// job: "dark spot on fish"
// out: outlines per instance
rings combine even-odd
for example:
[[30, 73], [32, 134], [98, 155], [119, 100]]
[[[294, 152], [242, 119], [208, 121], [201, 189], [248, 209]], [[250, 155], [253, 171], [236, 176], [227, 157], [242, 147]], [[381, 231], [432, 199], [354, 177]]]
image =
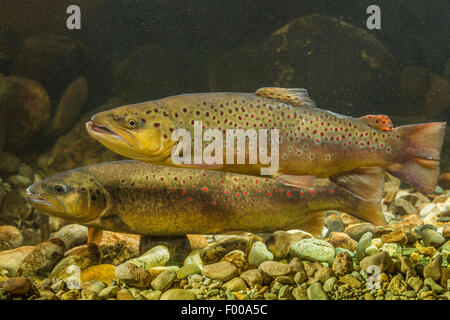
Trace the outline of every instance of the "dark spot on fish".
[[154, 127], [159, 127], [160, 125], [160, 123], [156, 122], [154, 123]]
[[151, 112], [151, 110], [147, 110], [146, 113], [146, 114], [150, 114]]
[[92, 201], [96, 201], [97, 199], [98, 198], [94, 195], [91, 195], [91, 199]]

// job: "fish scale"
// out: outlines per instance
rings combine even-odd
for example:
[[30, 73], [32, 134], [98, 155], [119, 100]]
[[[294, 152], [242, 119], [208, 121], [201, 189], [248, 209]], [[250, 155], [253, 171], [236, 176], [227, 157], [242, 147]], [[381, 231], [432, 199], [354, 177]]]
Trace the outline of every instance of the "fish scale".
[[[377, 172], [367, 185], [377, 195], [375, 201], [364, 201], [327, 180], [318, 179], [311, 190], [288, 186], [273, 179], [216, 171], [166, 167], [131, 160], [97, 164], [69, 171], [43, 180], [28, 188], [30, 202], [40, 211], [91, 227], [113, 231], [137, 233], [142, 235], [167, 236], [190, 234], [210, 234], [241, 230], [251, 232], [272, 232], [277, 230], [302, 229], [313, 234], [318, 234], [322, 229], [324, 221], [324, 210], [341, 210], [379, 224], [384, 222], [380, 207], [383, 174]], [[43, 200], [65, 203], [59, 211], [52, 210], [42, 204]], [[54, 190], [58, 186], [68, 191], [62, 194], [56, 194]], [[84, 216], [82, 220], [78, 219], [80, 212], [89, 213], [88, 217]]]
[[[325, 178], [344, 173], [360, 167], [379, 167], [424, 191], [429, 192], [434, 190], [439, 172], [439, 156], [443, 140], [445, 123], [432, 123], [394, 128], [388, 117], [383, 115], [370, 115], [358, 119], [341, 115], [315, 107], [302, 89], [264, 88], [254, 93], [212, 93], [180, 95], [142, 103], [120, 107], [96, 114], [87, 125], [88, 133], [111, 150], [128, 157], [163, 165], [205, 168], [256, 175], [260, 174], [261, 167], [267, 167], [258, 160], [258, 164], [227, 164], [224, 151], [223, 164], [215, 165], [173, 164], [171, 156], [171, 152], [177, 142], [171, 141], [171, 134], [177, 129], [187, 129], [193, 137], [195, 121], [201, 121], [203, 131], [210, 129], [218, 129], [225, 133], [227, 129], [258, 130], [279, 129], [279, 169], [275, 176], [290, 175]], [[131, 120], [136, 124], [135, 128], [127, 128], [123, 124]], [[110, 140], [116, 134], [129, 144], [122, 144], [118, 139]], [[96, 128], [108, 128], [109, 134], [102, 134]], [[203, 149], [211, 142], [203, 140]], [[239, 150], [234, 150], [235, 157]]]

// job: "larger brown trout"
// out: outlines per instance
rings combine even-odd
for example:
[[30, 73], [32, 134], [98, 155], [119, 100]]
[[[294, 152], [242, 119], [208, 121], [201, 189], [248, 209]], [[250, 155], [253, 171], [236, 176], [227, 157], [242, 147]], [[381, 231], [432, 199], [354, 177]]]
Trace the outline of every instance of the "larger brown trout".
[[[442, 122], [403, 126], [392, 129], [392, 124], [387, 116], [379, 115], [369, 115], [358, 119], [337, 114], [317, 108], [304, 89], [263, 88], [254, 93], [211, 93], [182, 95], [131, 105], [127, 105], [96, 114], [86, 125], [90, 135], [112, 151], [133, 159], [140, 160], [162, 165], [205, 168], [256, 175], [260, 175], [262, 167], [268, 167], [258, 159], [256, 163], [244, 164], [226, 163], [224, 151], [222, 164], [178, 164], [173, 162], [172, 152], [179, 142], [171, 139], [173, 132], [178, 129], [187, 129], [194, 137], [194, 124], [201, 123], [201, 130], [216, 129], [224, 132], [228, 129], [256, 130], [265, 129], [279, 129], [279, 169], [273, 176], [288, 184], [304, 187], [310, 187], [314, 177], [323, 178], [331, 177], [337, 183], [335, 177], [350, 174], [355, 168], [366, 167], [379, 167], [424, 192], [433, 192], [439, 175], [439, 161], [446, 123]], [[203, 139], [201, 148], [205, 149], [213, 142]], [[239, 150], [234, 150], [234, 155], [238, 156]], [[247, 157], [249, 147], [245, 152]]]
[[[380, 209], [383, 183], [383, 175], [380, 169], [367, 170], [362, 175], [366, 183], [356, 196], [326, 179], [316, 179], [312, 189], [304, 189], [288, 186], [274, 179], [209, 170], [174, 168], [130, 160], [97, 164], [68, 171], [45, 179], [27, 188], [28, 199], [36, 209], [46, 214], [63, 218], [70, 221], [98, 229], [155, 236], [172, 236], [190, 234], [213, 234], [234, 231], [261, 232], [271, 232], [284, 229], [301, 229], [314, 235], [321, 234], [324, 222], [324, 210], [333, 209], [343, 211], [375, 224], [384, 224], [384, 217]], [[346, 178], [345, 184], [355, 183], [361, 179], [361, 174]]]

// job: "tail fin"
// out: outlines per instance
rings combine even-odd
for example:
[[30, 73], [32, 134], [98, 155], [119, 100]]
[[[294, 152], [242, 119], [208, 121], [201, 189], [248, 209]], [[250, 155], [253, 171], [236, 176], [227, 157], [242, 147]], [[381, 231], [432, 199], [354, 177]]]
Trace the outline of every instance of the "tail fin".
[[405, 139], [407, 144], [406, 148], [408, 155], [408, 160], [400, 165], [396, 164], [388, 167], [387, 171], [396, 177], [412, 185], [421, 191], [428, 193], [434, 192], [440, 172], [439, 165], [440, 155], [444, 139], [446, 122], [437, 122], [433, 123], [429, 123], [414, 125], [401, 126], [393, 129]]
[[337, 176], [330, 177], [330, 180], [349, 193], [353, 197], [348, 201], [349, 209], [348, 207], [345, 212], [360, 219], [376, 225], [385, 225], [385, 219], [381, 207], [381, 202], [383, 194], [384, 178], [383, 170], [376, 167], [360, 167], [348, 172], [343, 173]]

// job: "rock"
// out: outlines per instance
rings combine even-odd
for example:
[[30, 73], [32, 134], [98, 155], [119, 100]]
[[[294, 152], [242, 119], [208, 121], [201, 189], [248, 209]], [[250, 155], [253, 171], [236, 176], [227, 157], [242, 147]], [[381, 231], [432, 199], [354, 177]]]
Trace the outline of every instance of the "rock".
[[2, 153], [1, 152], [0, 161], [0, 175], [5, 176], [7, 176], [13, 174], [17, 172], [20, 166], [21, 162], [20, 158], [13, 154], [6, 152]]
[[292, 243], [290, 249], [290, 254], [298, 257], [301, 259], [305, 259], [310, 261], [327, 262], [332, 265], [335, 253], [334, 247], [326, 241], [317, 239], [304, 239], [299, 241]]
[[360, 265], [361, 269], [368, 273], [372, 274], [374, 270], [370, 270], [372, 265], [379, 267], [380, 271], [381, 272], [382, 272], [386, 271], [389, 267], [391, 263], [391, 259], [389, 255], [386, 251], [382, 251], [374, 255], [366, 257], [360, 261], [359, 265]]
[[292, 272], [292, 271], [291, 267], [287, 264], [275, 261], [265, 261], [260, 264], [258, 268], [260, 271], [269, 276], [275, 278], [275, 277], [287, 275]]
[[407, 281], [407, 284], [412, 288], [413, 288], [415, 292], [417, 292], [421, 289], [422, 289], [424, 283], [422, 279], [419, 277], [409, 277]]
[[247, 290], [248, 288], [245, 281], [242, 278], [238, 277], [237, 277], [230, 280], [223, 284], [222, 288], [224, 289], [228, 289], [233, 292], [236, 292], [242, 290]]
[[[201, 259], [204, 264], [211, 264], [219, 261], [229, 252], [236, 250], [240, 250], [244, 252], [244, 253], [248, 252], [247, 248], [249, 244], [249, 240], [246, 238], [238, 236], [233, 236], [224, 239], [220, 241], [214, 243], [209, 246], [201, 251], [200, 254]], [[250, 255], [249, 258], [250, 261]]]
[[269, 237], [265, 242], [266, 245], [270, 252], [272, 252], [276, 260], [280, 260], [288, 255], [290, 246], [291, 240], [290, 234], [285, 231], [277, 231], [270, 235]]
[[407, 283], [399, 277], [398, 276], [394, 276], [390, 282], [388, 287], [387, 289], [393, 293], [399, 295], [400, 295], [406, 291], [407, 291], [408, 287]]
[[102, 253], [101, 263], [106, 264], [112, 264], [117, 265], [125, 262], [139, 255], [140, 239], [139, 235], [128, 234], [111, 232], [107, 231], [103, 231], [103, 236], [100, 243], [100, 249]]
[[442, 294], [445, 290], [445, 288], [441, 286], [437, 283], [431, 278], [425, 278], [424, 283], [424, 285], [428, 286], [432, 289], [431, 290], [438, 294]]
[[235, 265], [238, 269], [239, 270], [244, 270], [248, 269], [248, 265], [247, 256], [243, 251], [239, 250], [233, 250], [225, 255], [220, 261], [227, 261]]
[[445, 242], [445, 238], [443, 237], [437, 232], [431, 229], [426, 229], [422, 231], [422, 235], [423, 241], [426, 246], [430, 246], [437, 247], [441, 245]]
[[177, 276], [176, 272], [169, 270], [165, 271], [164, 271], [157, 276], [151, 283], [151, 286], [156, 290], [162, 291], [163, 292], [167, 290], [173, 283], [177, 277]]
[[424, 267], [423, 272], [424, 278], [430, 278], [437, 282], [439, 282], [441, 278], [442, 273], [441, 272], [441, 267], [443, 259], [442, 255], [436, 255], [432, 261], [432, 262], [428, 264]]
[[64, 252], [65, 248], [64, 242], [58, 238], [52, 238], [41, 243], [34, 248], [23, 260], [18, 270], [18, 274], [22, 276], [36, 277], [40, 277], [44, 278], [47, 277], [53, 268], [63, 257]]
[[357, 247], [358, 242], [354, 240], [348, 235], [345, 233], [337, 233], [337, 232], [332, 234], [330, 239], [329, 242], [330, 243], [336, 248], [338, 247], [346, 249], [351, 251], [355, 251]]
[[346, 275], [339, 278], [339, 282], [342, 283], [349, 285], [352, 288], [359, 289], [363, 286], [362, 285], [361, 281], [360, 281], [353, 276], [349, 274]]
[[13, 249], [19, 247], [23, 242], [23, 237], [21, 233], [17, 228], [13, 226], [9, 226], [5, 225], [6, 226], [0, 226], [0, 251]]
[[336, 277], [332, 277], [325, 281], [325, 284], [324, 282], [323, 287], [324, 291], [328, 293], [334, 290], [334, 287], [337, 283], [337, 279]]
[[264, 278], [264, 274], [263, 276], [262, 272], [257, 269], [252, 269], [241, 273], [240, 278], [244, 280], [250, 288], [252, 288], [257, 285], [262, 285]]
[[148, 270], [141, 268], [136, 265], [132, 263], [127, 262], [120, 265], [115, 268], [115, 276], [118, 280], [122, 281], [131, 286], [141, 287], [146, 288], [144, 287], [149, 287], [151, 280], [151, 276]]
[[59, 278], [63, 279], [67, 273], [67, 268], [70, 266], [79, 266], [80, 270], [84, 270], [90, 267], [98, 264], [100, 260], [100, 252], [97, 245], [93, 243], [88, 244], [84, 245], [74, 248], [67, 252], [65, 257], [54, 267], [48, 277], [51, 278]]
[[16, 276], [19, 267], [24, 259], [28, 254], [34, 250], [34, 246], [23, 246], [18, 248], [4, 251], [0, 252], [0, 269], [7, 270], [7, 277], [12, 277]]
[[328, 296], [324, 290], [320, 282], [315, 282], [308, 287], [307, 291], [307, 295], [309, 300], [329, 300]]
[[407, 215], [416, 214], [418, 213], [416, 208], [408, 201], [404, 199], [400, 198], [399, 199], [395, 199], [391, 204], [390, 209], [394, 214], [401, 215]]
[[161, 245], [154, 247], [141, 256], [137, 258], [132, 259], [126, 262], [134, 264], [139, 267], [143, 269], [147, 269], [148, 270], [154, 267], [163, 266], [169, 261], [170, 257], [169, 251], [167, 247]]
[[415, 270], [413, 265], [410, 260], [407, 256], [401, 256], [400, 259], [400, 271], [404, 274], [406, 274], [408, 272], [413, 275], [415, 275]]
[[161, 291], [154, 291], [144, 290], [146, 291], [141, 291], [140, 294], [147, 300], [160, 300], [162, 293]]
[[124, 289], [119, 290], [116, 295], [116, 299], [119, 300], [135, 300], [135, 299], [132, 294], [128, 290], [124, 288]]
[[[12, 83], [0, 74], [0, 104], [2, 107], [0, 110], [0, 154], [3, 152], [8, 132], [9, 121], [13, 115], [16, 108], [18, 104], [18, 98], [17, 94], [16, 85]], [[4, 166], [9, 163], [7, 161], [3, 161], [0, 157], [0, 173], [5, 170]]]
[[406, 106], [410, 106], [412, 113], [417, 113], [417, 109], [419, 111], [429, 87], [430, 73], [428, 69], [424, 67], [414, 66], [406, 66], [401, 70], [400, 81], [400, 100], [402, 104]]
[[66, 251], [74, 247], [82, 245], [87, 243], [88, 237], [88, 228], [84, 226], [76, 224], [70, 224], [63, 227], [57, 232], [53, 235], [57, 238], [61, 239], [65, 243]]
[[[294, 87], [300, 83], [310, 91], [315, 98], [318, 105], [333, 105], [334, 111], [344, 113], [356, 106], [364, 105], [363, 109], [355, 110], [361, 115], [368, 114], [381, 104], [385, 106], [378, 112], [386, 112], [390, 111], [387, 105], [392, 106], [395, 101], [395, 89], [399, 81], [400, 68], [397, 61], [385, 47], [373, 36], [364, 30], [355, 27], [341, 20], [320, 15], [310, 15], [298, 18], [277, 30], [271, 35], [264, 45], [268, 55], [268, 61], [272, 63], [274, 78], [266, 78], [269, 82], [281, 87]], [[328, 70], [327, 75], [322, 77], [316, 77], [323, 70]], [[331, 39], [335, 45], [331, 46], [326, 45], [325, 39]], [[336, 65], [340, 65], [345, 72], [335, 69]], [[365, 92], [368, 96], [360, 97], [359, 92]], [[375, 86], [369, 85], [376, 82]]]
[[200, 274], [201, 272], [200, 268], [197, 265], [193, 264], [185, 264], [185, 265], [176, 271], [177, 277], [179, 279], [184, 279], [193, 274]]
[[[54, 144], [50, 152], [40, 159], [40, 168], [50, 175], [80, 167], [96, 163], [113, 161], [124, 158], [108, 150], [89, 136], [85, 128], [85, 124], [91, 117], [95, 113], [116, 107], [124, 104], [124, 100], [117, 98], [111, 98], [102, 105], [82, 115], [73, 128], [66, 134], [58, 138]], [[70, 145], [70, 149], [66, 147]]]
[[306, 273], [309, 278], [312, 278], [317, 270], [321, 269], [323, 266], [318, 262], [310, 263], [312, 262], [306, 262], [303, 264]]
[[305, 270], [301, 271], [299, 271], [295, 273], [294, 278], [294, 282], [299, 285], [307, 280], [308, 280], [308, 276]]
[[87, 282], [93, 280], [98, 280], [103, 282], [107, 284], [116, 279], [115, 272], [116, 267], [112, 265], [108, 264], [99, 264], [101, 265], [96, 265], [88, 268], [82, 271], [81, 274], [81, 281], [83, 282]]
[[360, 260], [364, 258], [365, 254], [365, 250], [371, 245], [371, 242], [373, 238], [373, 234], [370, 232], [368, 232], [361, 236], [361, 237], [358, 242], [358, 244], [356, 250], [355, 257], [356, 263], [359, 263]]
[[389, 255], [391, 258], [395, 259], [399, 259], [399, 258], [402, 254], [402, 246], [396, 243], [384, 243], [381, 249], [382, 251], [386, 251]]
[[335, 275], [332, 269], [328, 267], [322, 267], [315, 272], [314, 276], [314, 280], [316, 280], [322, 283], [322, 284], [330, 278], [334, 276]]
[[402, 229], [398, 229], [394, 231], [387, 234], [385, 234], [381, 236], [381, 240], [385, 243], [397, 243], [401, 245], [406, 245], [404, 244], [408, 243], [408, 239], [406, 234]]
[[87, 282], [86, 282], [82, 284], [82, 286], [81, 297], [86, 300], [98, 300], [100, 299], [98, 295], [102, 290], [106, 288], [106, 286], [103, 282], [95, 280]]
[[307, 291], [299, 287], [297, 287], [293, 289], [292, 292], [293, 297], [297, 300], [309, 300], [308, 297]]
[[422, 106], [422, 110], [428, 117], [433, 118], [443, 115], [449, 110], [450, 102], [450, 81], [439, 76], [435, 74], [431, 74], [430, 83], [429, 89], [425, 96], [425, 100]]
[[5, 149], [11, 151], [21, 151], [30, 140], [47, 125], [50, 117], [50, 100], [47, 92], [41, 84], [37, 81], [25, 78], [11, 76], [6, 78], [0, 78], [0, 81], [7, 81], [11, 83], [15, 86], [16, 102], [17, 104], [14, 109], [14, 117], [9, 118]]
[[11, 190], [5, 194], [3, 200], [1, 204], [1, 210], [0, 221], [4, 223], [1, 224], [17, 226], [21, 224], [24, 217], [28, 217], [31, 213], [32, 209], [31, 205], [27, 202], [25, 198], [20, 195], [17, 191]]
[[60, 300], [78, 300], [80, 297], [80, 291], [75, 289], [71, 290], [70, 290], [64, 293], [60, 296]]
[[29, 279], [25, 277], [16, 277], [8, 280], [2, 283], [2, 288], [6, 291], [12, 294], [22, 295], [26, 294], [32, 290], [34, 286], [30, 279]]
[[170, 51], [158, 46], [152, 45], [148, 45], [138, 49], [120, 63], [114, 71], [114, 86], [115, 90], [119, 95], [134, 101], [144, 101], [178, 94], [180, 91], [178, 76], [173, 70], [172, 66], [175, 62], [174, 58]]
[[373, 234], [375, 233], [375, 228], [372, 224], [368, 223], [359, 223], [357, 224], [353, 224], [349, 225], [346, 227], [344, 232], [348, 234], [350, 237], [356, 241], [359, 241], [361, 237], [365, 234], [369, 232]]
[[53, 98], [59, 97], [64, 89], [75, 79], [79, 76], [89, 72], [90, 60], [88, 49], [79, 41], [65, 36], [56, 35], [45, 33], [41, 33], [24, 39], [22, 47], [11, 69], [11, 74], [25, 77], [37, 80], [48, 90]]
[[203, 273], [207, 276], [215, 280], [224, 281], [226, 281], [232, 278], [238, 274], [238, 271], [235, 265], [225, 261], [216, 263], [212, 264], [206, 265], [203, 268]]
[[258, 241], [253, 244], [251, 249], [249, 253], [248, 260], [250, 265], [253, 265], [258, 267], [262, 262], [266, 261], [270, 261], [274, 259], [274, 257], [272, 253], [268, 250], [266, 246], [263, 242]]
[[333, 262], [332, 269], [336, 275], [337, 276], [343, 276], [353, 271], [353, 261], [351, 256], [346, 252], [343, 252], [338, 254], [335, 258]]
[[281, 287], [279, 291], [278, 296], [277, 295], [278, 300], [291, 300], [293, 299], [292, 290], [293, 288], [288, 285], [285, 285]]
[[203, 235], [197, 235], [189, 234], [191, 235], [187, 235], [190, 245], [192, 251], [199, 249], [201, 249], [206, 248], [209, 244], [207, 240]]
[[169, 237], [163, 236], [141, 236], [140, 241], [140, 245], [139, 252], [143, 253], [148, 250], [157, 246], [161, 246], [165, 247], [168, 251], [169, 259], [166, 263], [173, 265], [181, 265], [186, 257], [188, 256], [191, 251], [190, 244], [189, 240], [186, 235], [182, 235], [178, 236], [173, 236]]
[[114, 298], [117, 294], [117, 292], [121, 289], [117, 286], [110, 286], [101, 290], [98, 294], [98, 296], [102, 299], [106, 300], [112, 298]]
[[89, 93], [88, 82], [85, 77], [79, 77], [72, 82], [64, 92], [54, 113], [48, 133], [54, 136], [62, 135], [70, 130], [78, 119], [80, 115]]
[[374, 245], [370, 245], [370, 246], [366, 248], [365, 252], [365, 256], [368, 256], [378, 253], [379, 251], [378, 247]]
[[186, 290], [182, 289], [169, 289], [161, 295], [160, 300], [196, 300], [196, 296], [192, 293]]

